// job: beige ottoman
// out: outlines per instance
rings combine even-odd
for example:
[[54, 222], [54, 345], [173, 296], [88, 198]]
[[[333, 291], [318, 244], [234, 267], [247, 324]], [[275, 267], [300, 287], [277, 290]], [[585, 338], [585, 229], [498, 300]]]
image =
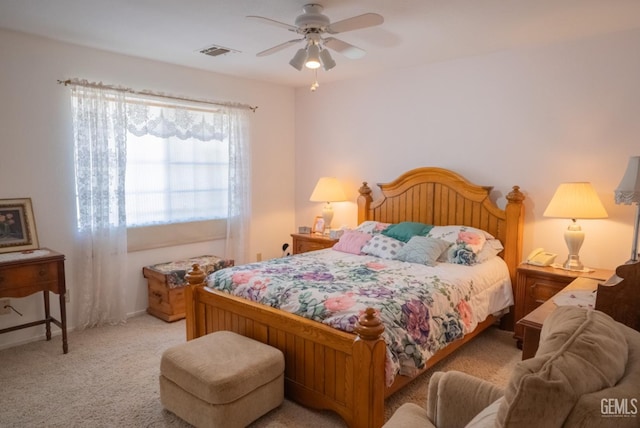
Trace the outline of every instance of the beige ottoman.
[[165, 408], [196, 427], [245, 427], [283, 402], [284, 396], [284, 356], [280, 350], [229, 331], [219, 331], [167, 349], [162, 355], [160, 369], [160, 399]]

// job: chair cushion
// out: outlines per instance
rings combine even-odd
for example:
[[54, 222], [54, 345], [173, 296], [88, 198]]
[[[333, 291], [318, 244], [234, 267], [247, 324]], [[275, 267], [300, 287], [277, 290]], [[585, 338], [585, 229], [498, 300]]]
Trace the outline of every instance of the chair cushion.
[[427, 417], [426, 411], [424, 408], [413, 403], [405, 403], [395, 411], [391, 418], [384, 424], [382, 428], [402, 428], [411, 427], [436, 428]]
[[501, 405], [504, 400], [503, 396], [492, 403], [475, 416], [464, 428], [494, 428], [497, 417], [498, 412]]
[[505, 400], [500, 407], [498, 414], [498, 426], [523, 428], [540, 426], [540, 421], [544, 421], [545, 427], [561, 427], [581, 395], [614, 386], [624, 374], [628, 356], [628, 344], [618, 324], [610, 317], [602, 312], [571, 306], [563, 306], [556, 309], [546, 320], [541, 331], [540, 345], [535, 357], [518, 363], [505, 391]]

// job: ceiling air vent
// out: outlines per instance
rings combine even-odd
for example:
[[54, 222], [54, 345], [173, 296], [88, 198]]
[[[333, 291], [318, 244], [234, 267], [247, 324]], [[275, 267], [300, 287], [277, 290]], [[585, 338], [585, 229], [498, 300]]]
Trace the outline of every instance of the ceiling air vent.
[[200, 50], [199, 52], [206, 55], [215, 57], [221, 55], [229, 53], [235, 53], [239, 52], [239, 51], [232, 49], [214, 45], [207, 47]]

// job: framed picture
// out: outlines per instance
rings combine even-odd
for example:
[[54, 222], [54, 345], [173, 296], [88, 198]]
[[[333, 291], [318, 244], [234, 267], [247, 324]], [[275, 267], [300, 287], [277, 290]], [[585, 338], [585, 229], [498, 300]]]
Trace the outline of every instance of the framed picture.
[[0, 253], [34, 250], [39, 248], [32, 206], [30, 197], [20, 199], [0, 199]]
[[325, 229], [325, 224], [324, 220], [322, 216], [316, 216], [314, 220], [312, 229], [312, 233], [323, 234]]

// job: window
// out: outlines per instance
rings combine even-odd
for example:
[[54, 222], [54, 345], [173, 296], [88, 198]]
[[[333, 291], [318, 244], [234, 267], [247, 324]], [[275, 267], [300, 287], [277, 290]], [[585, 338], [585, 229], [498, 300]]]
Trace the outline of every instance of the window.
[[139, 137], [127, 132], [127, 162], [125, 183], [127, 226], [132, 227], [177, 223], [226, 218], [228, 210], [228, 172], [229, 162], [228, 145], [223, 141], [201, 141], [191, 138], [187, 140], [180, 140], [174, 137], [164, 138], [148, 135]]
[[131, 100], [127, 100], [127, 160], [125, 184], [125, 200], [129, 251], [133, 250], [180, 244], [197, 240], [207, 240], [224, 237], [229, 199], [229, 136], [223, 112], [187, 106], [177, 106]]
[[240, 262], [246, 260], [250, 212], [250, 147], [248, 139], [250, 124], [247, 112], [256, 108], [241, 103], [207, 101], [132, 89], [75, 79], [62, 82], [71, 87], [75, 166], [78, 240], [89, 257], [94, 257], [95, 252], [121, 260], [123, 252], [191, 243], [201, 241], [224, 240], [225, 256]]

